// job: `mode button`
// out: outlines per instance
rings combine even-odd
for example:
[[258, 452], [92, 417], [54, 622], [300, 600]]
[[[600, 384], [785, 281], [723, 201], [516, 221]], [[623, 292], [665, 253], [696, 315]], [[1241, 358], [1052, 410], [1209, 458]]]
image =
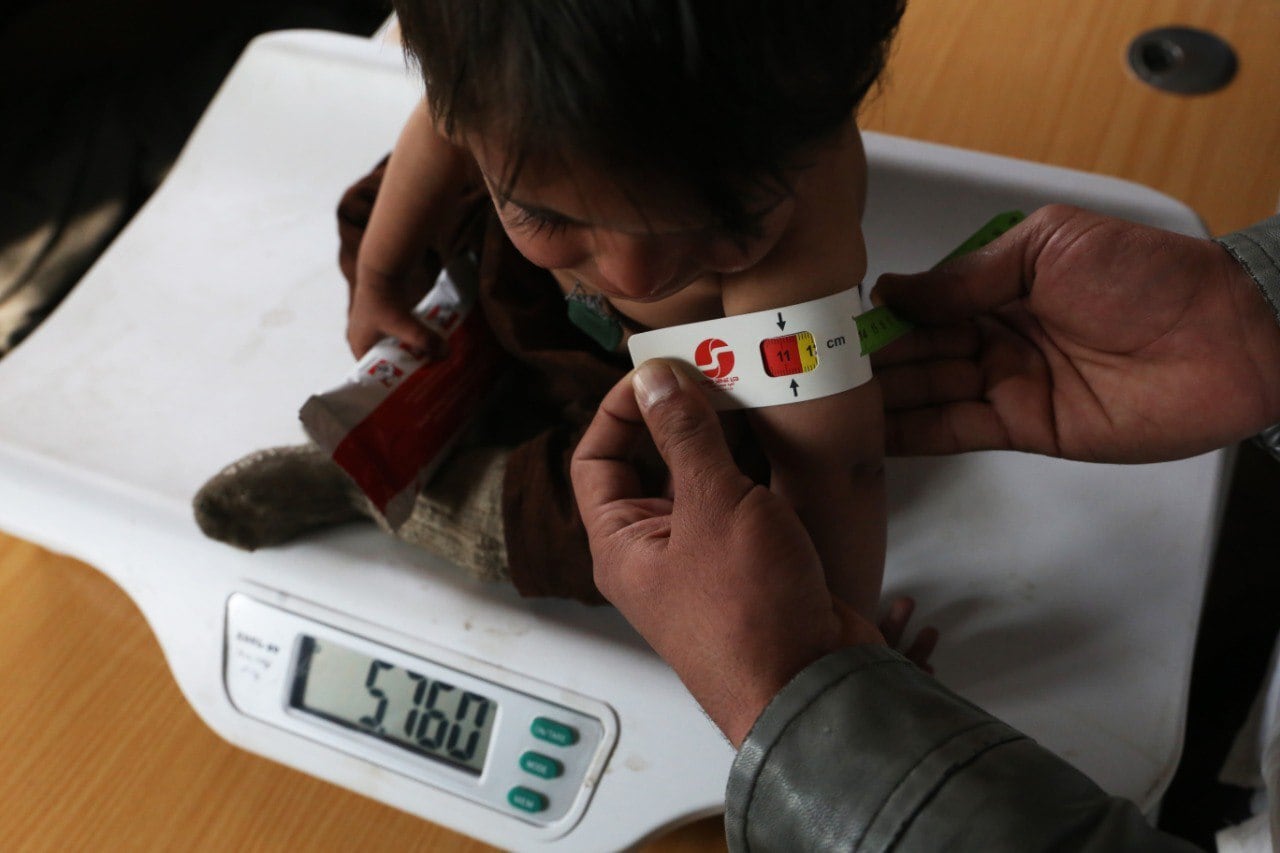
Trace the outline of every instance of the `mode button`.
[[563, 772], [563, 764], [557, 760], [533, 751], [526, 751], [521, 757], [519, 763], [521, 768], [526, 772], [547, 779], [558, 778]]

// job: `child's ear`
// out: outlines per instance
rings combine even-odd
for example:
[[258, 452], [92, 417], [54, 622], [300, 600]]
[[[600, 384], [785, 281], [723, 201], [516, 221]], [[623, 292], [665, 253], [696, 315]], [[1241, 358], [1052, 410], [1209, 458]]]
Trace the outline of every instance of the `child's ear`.
[[438, 136], [457, 148], [467, 151], [471, 151], [467, 136], [455, 124], [451, 131], [444, 119], [440, 117], [432, 116], [431, 121], [432, 129]]

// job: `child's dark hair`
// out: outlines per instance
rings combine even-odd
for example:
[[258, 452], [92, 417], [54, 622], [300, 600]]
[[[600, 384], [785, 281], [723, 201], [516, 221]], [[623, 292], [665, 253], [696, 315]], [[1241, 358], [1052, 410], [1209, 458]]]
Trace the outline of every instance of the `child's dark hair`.
[[786, 177], [808, 145], [822, 139], [846, 123], [883, 68], [888, 46], [906, 0], [394, 0], [406, 46], [421, 68], [435, 117], [448, 133], [479, 131], [505, 151], [508, 160], [500, 191], [510, 191], [524, 163], [577, 163], [620, 170], [623, 183], [657, 172], [700, 198], [721, 227], [739, 235], [753, 232], [760, 207], [791, 187]]

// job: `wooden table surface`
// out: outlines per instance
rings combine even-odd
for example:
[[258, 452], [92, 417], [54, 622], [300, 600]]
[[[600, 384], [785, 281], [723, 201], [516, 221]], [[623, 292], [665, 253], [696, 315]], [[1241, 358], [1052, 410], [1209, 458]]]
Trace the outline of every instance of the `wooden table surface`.
[[[912, 0], [883, 88], [865, 108], [862, 125], [870, 129], [1113, 175], [1148, 184], [1193, 206], [1216, 235], [1274, 213], [1280, 194], [1280, 3], [1275, 0], [1056, 0]], [[486, 850], [485, 845], [232, 747], [208, 730], [184, 701], [140, 612], [112, 582], [86, 565], [0, 533], [0, 844], [3, 850], [179, 849], [184, 850]], [[1123, 65], [1127, 44], [1138, 32], [1167, 24], [1199, 25], [1230, 40], [1240, 58], [1239, 74], [1228, 89], [1191, 99], [1162, 93], [1139, 83]], [[719, 821], [706, 820], [678, 830], [645, 848], [668, 851], [724, 849]]]

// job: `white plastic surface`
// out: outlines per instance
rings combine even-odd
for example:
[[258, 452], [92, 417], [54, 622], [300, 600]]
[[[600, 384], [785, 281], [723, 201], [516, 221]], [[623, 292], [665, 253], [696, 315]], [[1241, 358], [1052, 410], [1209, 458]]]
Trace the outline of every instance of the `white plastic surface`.
[[[0, 527], [96, 565], [116, 581], [147, 615], [182, 691], [207, 724], [232, 743], [507, 849], [545, 848], [480, 807], [237, 712], [222, 682], [224, 607], [237, 590], [286, 609], [322, 608], [607, 704], [617, 713], [619, 739], [579, 826], [554, 843], [558, 849], [603, 850], [629, 845], [674, 824], [720, 811], [732, 752], [663, 664], [613, 611], [560, 601], [522, 601], [509, 589], [475, 582], [442, 562], [359, 525], [319, 535], [294, 545], [247, 554], [204, 539], [191, 518], [189, 498], [213, 472], [252, 449], [303, 440], [295, 410], [306, 396], [351, 366], [343, 335], [346, 291], [336, 266], [335, 204], [342, 190], [388, 150], [420, 91], [394, 47], [330, 34], [293, 32], [256, 40], [225, 84], [166, 183], [53, 316], [0, 365]], [[944, 632], [936, 662], [939, 679], [1073, 761], [1108, 790], [1152, 807], [1177, 763], [1196, 622], [1218, 513], [1225, 457], [1220, 453], [1159, 466], [1086, 466], [1005, 452], [892, 462], [889, 467], [891, 513], [886, 595], [909, 592], [920, 599], [921, 617]], [[872, 271], [926, 269], [997, 211], [1065, 200], [1189, 233], [1203, 233], [1195, 214], [1165, 196], [1123, 182], [868, 133], [871, 182], [866, 228]]]

